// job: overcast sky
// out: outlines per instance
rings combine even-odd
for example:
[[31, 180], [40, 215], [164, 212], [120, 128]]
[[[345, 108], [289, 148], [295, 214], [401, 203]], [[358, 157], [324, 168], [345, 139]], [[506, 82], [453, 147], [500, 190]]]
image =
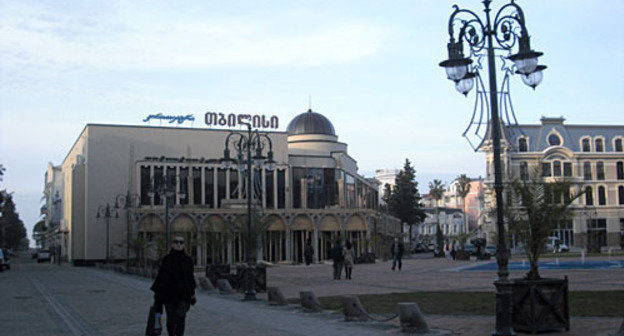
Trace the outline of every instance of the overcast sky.
[[[86, 123], [139, 124], [149, 114], [193, 114], [197, 119], [192, 127], [205, 128], [202, 115], [207, 111], [272, 115], [280, 116], [282, 131], [292, 118], [307, 109], [310, 101], [312, 109], [327, 116], [334, 125], [340, 141], [348, 143], [350, 155], [357, 160], [361, 175], [372, 176], [376, 168], [400, 168], [407, 157], [415, 164], [421, 192], [426, 192], [429, 180], [439, 178], [447, 182], [462, 172], [474, 177], [484, 174], [484, 154], [475, 152], [461, 135], [472, 115], [474, 91], [467, 98], [457, 93], [437, 63], [446, 58], [447, 26], [453, 3], [483, 13], [481, 0], [333, 1], [10, 1], [0, 0], [0, 161], [7, 169], [1, 188], [14, 192], [18, 210], [29, 231], [38, 219], [47, 162], [60, 164]], [[624, 62], [624, 31], [620, 22], [624, 14], [624, 0], [553, 0], [545, 1], [517, 1], [524, 9], [533, 49], [545, 52], [540, 61], [548, 66], [542, 83], [534, 92], [514, 76], [511, 87], [514, 106], [520, 123], [538, 123], [541, 116], [564, 116], [569, 124], [623, 124]], [[492, 5], [496, 11], [504, 2], [495, 0]]]

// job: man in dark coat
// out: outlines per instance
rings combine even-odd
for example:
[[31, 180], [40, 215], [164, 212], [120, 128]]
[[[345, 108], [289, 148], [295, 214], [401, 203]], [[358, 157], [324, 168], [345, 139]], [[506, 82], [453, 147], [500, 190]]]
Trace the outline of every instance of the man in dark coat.
[[184, 248], [184, 239], [181, 237], [175, 237], [173, 241], [173, 245], [170, 251], [163, 259], [156, 278], [150, 289], [154, 291], [155, 305], [160, 312], [162, 312], [162, 306], [165, 306], [167, 321], [166, 325], [169, 336], [183, 336], [185, 327], [185, 322], [186, 314], [192, 304], [196, 303], [195, 293], [196, 281], [193, 273], [194, 269], [193, 261], [190, 256], [185, 253]]
[[341, 276], [343, 265], [344, 258], [343, 253], [343, 248], [341, 244], [340, 240], [336, 240], [336, 241], [332, 250], [333, 268], [334, 279], [338, 280], [342, 277]]
[[392, 270], [393, 271], [394, 271], [398, 261], [398, 267], [399, 271], [401, 270], [402, 266], [402, 258], [404, 251], [404, 246], [402, 242], [400, 242], [398, 238], [395, 238], [393, 243], [391, 247], [391, 253], [393, 257]]

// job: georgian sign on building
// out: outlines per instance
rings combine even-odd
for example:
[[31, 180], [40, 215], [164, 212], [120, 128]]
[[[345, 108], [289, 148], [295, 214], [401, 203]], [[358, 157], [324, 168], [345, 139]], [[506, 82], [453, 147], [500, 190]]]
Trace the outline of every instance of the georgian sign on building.
[[168, 123], [173, 124], [171, 123], [177, 122], [177, 124], [181, 124], [185, 122], [185, 121], [189, 121], [193, 122], [195, 119], [194, 115], [190, 114], [186, 115], [164, 115], [161, 113], [157, 113], [159, 114], [152, 114], [148, 115], [144, 120], [143, 118], [143, 122], [148, 122], [153, 119], [153, 120], [168, 121]]
[[223, 126], [234, 127], [241, 125], [250, 126], [254, 128], [275, 129], [279, 128], [279, 118], [275, 116], [268, 117], [264, 115], [234, 114], [227, 114], [216, 112], [209, 112], [211, 111], [205, 113], [205, 123], [209, 126]]

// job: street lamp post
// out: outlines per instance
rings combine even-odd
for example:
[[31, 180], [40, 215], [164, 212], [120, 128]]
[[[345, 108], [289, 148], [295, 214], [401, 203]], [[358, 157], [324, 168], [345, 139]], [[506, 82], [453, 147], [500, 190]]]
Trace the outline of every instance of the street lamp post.
[[[503, 178], [501, 166], [501, 125], [499, 117], [498, 92], [497, 91], [495, 49], [508, 52], [507, 59], [514, 62], [515, 73], [520, 75], [524, 83], [534, 89], [542, 80], [542, 72], [547, 66], [538, 65], [537, 58], [543, 54], [530, 49], [530, 38], [527, 30], [523, 11], [513, 0], [499, 9], [492, 23], [490, 13], [490, 0], [484, 0], [485, 24], [475, 12], [454, 6], [454, 11], [450, 17], [448, 25], [450, 40], [447, 46], [449, 58], [439, 64], [446, 69], [447, 77], [455, 83], [456, 89], [465, 96], [474, 86], [475, 79], [480, 80], [479, 70], [480, 64], [472, 66], [473, 58], [480, 59], [487, 56], [491, 115], [489, 126], [493, 152], [498, 242], [497, 252], [498, 278], [494, 283], [496, 287], [496, 329], [493, 335], [515, 335], [512, 325], [512, 291], [508, 268], [509, 252], [505, 239], [503, 200]], [[470, 57], [464, 57], [463, 50], [464, 42], [470, 47]], [[517, 49], [517, 54], [511, 54], [513, 49]], [[456, 36], [455, 27], [460, 27]]]
[[130, 194], [130, 191], [128, 190], [125, 195], [121, 194], [117, 195], [115, 205], [115, 209], [124, 209], [126, 212], [126, 225], [127, 229], [126, 236], [126, 270], [129, 270], [130, 250], [131, 231], [130, 218], [130, 209], [138, 207], [140, 203], [140, 197], [136, 194]]
[[[152, 181], [148, 195], [151, 198], [153, 198], [157, 192], [160, 197], [164, 198], [165, 212], [165, 235], [166, 249], [170, 249], [169, 248], [171, 244], [169, 216], [170, 200], [175, 194], [175, 181], [173, 181], [166, 175], [156, 178]], [[183, 195], [180, 195], [181, 198], [184, 198]]]
[[[266, 133], [261, 133], [256, 130], [252, 130], [251, 125], [247, 124], [247, 133], [231, 131], [226, 138], [224, 153], [221, 163], [224, 169], [229, 169], [233, 163], [240, 170], [246, 170], [247, 223], [248, 235], [247, 247], [247, 259], [248, 267], [245, 273], [245, 280], [246, 284], [244, 300], [256, 300], [254, 269], [255, 265], [253, 256], [252, 229], [252, 199], [254, 194], [251, 171], [253, 162], [254, 166], [259, 167], [265, 166], [268, 171], [275, 170], [275, 163], [273, 156], [272, 142]], [[229, 145], [232, 144], [237, 153], [236, 159], [231, 159]], [[266, 158], [263, 152], [269, 146]], [[251, 155], [253, 150], [254, 156]]]
[[[98, 207], [96, 218], [98, 219], [104, 217], [106, 224], [106, 261], [110, 263], [110, 220], [111, 216], [113, 216], [112, 212], [114, 211], [113, 206], [112, 208], [108, 202], [106, 205], [102, 205]], [[118, 213], [115, 211], [115, 218], [119, 218]]]

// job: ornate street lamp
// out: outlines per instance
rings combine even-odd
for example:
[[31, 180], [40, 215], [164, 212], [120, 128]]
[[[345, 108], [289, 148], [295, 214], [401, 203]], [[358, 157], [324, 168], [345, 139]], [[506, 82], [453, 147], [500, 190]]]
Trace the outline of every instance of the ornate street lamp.
[[[106, 222], [106, 261], [110, 263], [110, 218], [113, 217], [118, 219], [119, 217], [118, 212], [112, 207], [107, 202], [106, 205], [102, 205], [98, 207], [97, 213], [96, 215], [96, 219], [104, 218]], [[113, 214], [114, 211], [114, 215]]]
[[126, 225], [127, 229], [126, 236], [126, 270], [129, 270], [130, 250], [131, 231], [130, 218], [130, 208], [137, 208], [140, 204], [140, 199], [139, 195], [135, 194], [130, 194], [130, 191], [128, 190], [125, 195], [119, 193], [116, 198], [115, 207], [117, 209], [124, 209], [126, 212]]
[[[479, 72], [481, 59], [487, 58], [488, 65], [490, 110], [491, 114], [488, 124], [489, 135], [492, 142], [493, 152], [498, 240], [497, 254], [498, 278], [494, 283], [496, 287], [496, 329], [493, 335], [515, 335], [512, 325], [512, 291], [508, 268], [509, 250], [505, 241], [505, 234], [503, 204], [503, 179], [500, 156], [501, 152], [501, 123], [499, 117], [499, 105], [496, 78], [496, 69], [495, 50], [500, 50], [507, 53], [506, 58], [514, 62], [512, 68], [502, 68], [507, 72], [503, 83], [508, 85], [508, 76], [515, 73], [521, 76], [524, 83], [534, 89], [542, 80], [545, 66], [539, 65], [537, 58], [543, 54], [530, 48], [530, 39], [526, 25], [523, 11], [513, 0], [499, 9], [492, 23], [490, 13], [490, 0], [484, 0], [485, 23], [474, 11], [462, 9], [455, 5], [448, 24], [450, 39], [448, 46], [448, 59], [439, 64], [445, 68], [448, 78], [454, 82], [457, 90], [465, 96], [475, 85], [475, 80], [482, 84]], [[463, 51], [464, 44], [469, 45], [470, 54], [465, 58]], [[503, 94], [509, 94], [502, 89]], [[512, 54], [515, 48], [517, 53]], [[474, 65], [473, 59], [477, 61]]]
[[[247, 227], [248, 231], [247, 254], [247, 269], [245, 273], [245, 293], [244, 300], [256, 300], [255, 282], [254, 275], [255, 261], [253, 257], [252, 230], [252, 199], [254, 196], [252, 177], [252, 165], [257, 168], [265, 167], [268, 171], [274, 171], [276, 164], [273, 157], [272, 141], [266, 133], [261, 133], [256, 130], [252, 130], [251, 125], [248, 124], [246, 133], [231, 131], [226, 138], [224, 153], [221, 163], [224, 169], [228, 169], [234, 164], [239, 171], [246, 171], [245, 193], [247, 198]], [[230, 158], [230, 143], [236, 151], [236, 159]], [[263, 154], [265, 149], [268, 149], [267, 156]]]
[[[165, 212], [165, 226], [166, 230], [165, 235], [166, 249], [169, 250], [171, 243], [171, 239], [169, 217], [170, 199], [175, 195], [176, 191], [175, 180], [170, 179], [166, 174], [164, 175], [155, 177], [151, 182], [149, 191], [148, 192], [148, 197], [154, 198], [157, 192], [161, 198], [164, 198]], [[179, 198], [185, 198], [186, 194], [178, 193]]]

